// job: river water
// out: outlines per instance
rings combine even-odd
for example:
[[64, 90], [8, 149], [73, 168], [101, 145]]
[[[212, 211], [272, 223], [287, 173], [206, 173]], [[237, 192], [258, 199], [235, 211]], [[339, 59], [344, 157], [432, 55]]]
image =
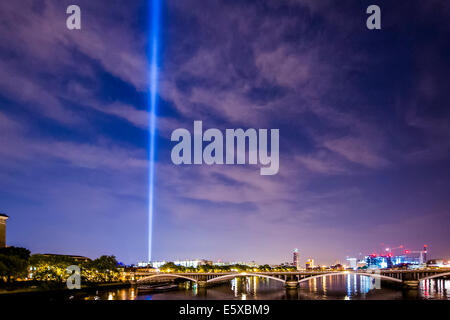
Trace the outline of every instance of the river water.
[[182, 284], [177, 290], [158, 293], [140, 293], [137, 288], [130, 288], [110, 289], [87, 294], [77, 294], [69, 299], [102, 300], [177, 300], [181, 299], [192, 300], [201, 299], [214, 300], [230, 299], [241, 300], [314, 300], [318, 299], [327, 300], [382, 300], [427, 299], [450, 300], [450, 280], [429, 280], [421, 282], [419, 289], [415, 290], [403, 290], [396, 288], [385, 287], [383, 281], [381, 288], [376, 289], [373, 279], [365, 276], [349, 275], [334, 275], [321, 278], [317, 278], [301, 283], [299, 289], [285, 289], [283, 283], [273, 280], [256, 277], [236, 278], [228, 282], [205, 289], [192, 285], [188, 282]]

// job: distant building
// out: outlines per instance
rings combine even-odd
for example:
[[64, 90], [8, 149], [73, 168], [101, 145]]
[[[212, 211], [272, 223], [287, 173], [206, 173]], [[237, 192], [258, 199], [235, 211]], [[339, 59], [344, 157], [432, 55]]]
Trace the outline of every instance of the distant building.
[[293, 266], [298, 270], [300, 270], [300, 264], [299, 253], [297, 248], [295, 248], [293, 254]]
[[134, 267], [126, 267], [124, 268], [126, 272], [157, 272], [157, 269], [150, 267], [138, 267], [132, 266]]
[[242, 265], [250, 267], [256, 267], [259, 265], [254, 261], [247, 262], [243, 261], [234, 261], [227, 264], [230, 265]]
[[0, 248], [2, 248], [6, 247], [6, 220], [9, 218], [6, 214], [0, 213]]
[[341, 264], [337, 263], [337, 264], [330, 266], [330, 269], [338, 271], [343, 271], [344, 269], [344, 268]]
[[[173, 261], [174, 264], [180, 266], [196, 268], [199, 266], [206, 265], [213, 265], [212, 261], [201, 259], [203, 260], [196, 259], [194, 260], [179, 260]], [[149, 266], [153, 268], [159, 268], [163, 266], [165, 264], [169, 262], [170, 261], [153, 261], [149, 262], [140, 262], [138, 263], [138, 267], [147, 267]]]
[[215, 262], [209, 261], [205, 264], [216, 266], [220, 266], [239, 265], [244, 265], [250, 267], [256, 267], [259, 265], [254, 261], [247, 262], [243, 261], [239, 261], [225, 262], [220, 260], [220, 261]]
[[427, 261], [427, 245], [424, 245], [423, 249], [423, 253], [421, 255], [421, 264], [425, 264]]
[[151, 262], [148, 262], [140, 261], [137, 263], [137, 267], [141, 268], [148, 267], [152, 267], [152, 266]]
[[404, 250], [403, 254], [395, 256], [391, 253], [384, 255], [380, 255], [374, 254], [364, 257], [368, 268], [372, 269], [385, 268], [389, 268], [407, 265], [411, 267], [418, 267], [422, 266], [426, 264], [427, 246], [424, 246], [423, 250], [417, 251]]
[[433, 259], [428, 261], [427, 261], [426, 265], [428, 266], [426, 267], [438, 267], [436, 268], [448, 267], [448, 264], [450, 264], [450, 261], [447, 261], [443, 259]]
[[359, 260], [357, 263], [357, 268], [363, 268], [367, 267], [367, 265], [366, 261], [362, 260]]
[[347, 260], [349, 263], [349, 267], [355, 270], [356, 270], [358, 266], [357, 263], [357, 259], [355, 258], [347, 258]]
[[368, 269], [381, 269], [388, 268], [392, 267], [392, 262], [391, 257], [387, 256], [379, 256], [375, 254], [366, 257], [366, 261]]
[[314, 267], [314, 260], [310, 258], [310, 260], [309, 258], [306, 262], [306, 269], [308, 270], [312, 270]]
[[46, 257], [65, 258], [71, 259], [75, 261], [76, 262], [87, 262], [91, 261], [91, 259], [87, 257], [76, 255], [72, 255], [54, 254], [47, 253], [45, 254], [41, 254], [41, 255]]
[[198, 266], [207, 265], [212, 265], [212, 261], [204, 260], [178, 260], [173, 262], [175, 263], [173, 264], [186, 267], [190, 267], [197, 268]]
[[[279, 265], [281, 267], [292, 267], [293, 265], [293, 263], [288, 262], [284, 262]], [[277, 267], [279, 266], [277, 265], [276, 265]]]

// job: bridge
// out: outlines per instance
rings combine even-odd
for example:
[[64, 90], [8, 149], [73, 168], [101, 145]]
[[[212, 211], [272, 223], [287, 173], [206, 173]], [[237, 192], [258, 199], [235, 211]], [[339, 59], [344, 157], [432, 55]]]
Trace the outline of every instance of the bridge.
[[422, 280], [442, 278], [450, 278], [450, 269], [418, 269], [414, 270], [369, 270], [347, 271], [315, 271], [309, 272], [305, 271], [285, 272], [235, 272], [203, 273], [170, 273], [158, 272], [154, 273], [148, 272], [136, 272], [132, 274], [132, 278], [137, 284], [141, 284], [156, 281], [159, 279], [184, 279], [195, 283], [200, 287], [204, 287], [229, 280], [238, 277], [259, 277], [281, 282], [288, 288], [296, 288], [301, 283], [312, 279], [336, 275], [353, 275], [368, 276], [381, 281], [387, 281], [398, 284], [408, 288], [417, 288]]

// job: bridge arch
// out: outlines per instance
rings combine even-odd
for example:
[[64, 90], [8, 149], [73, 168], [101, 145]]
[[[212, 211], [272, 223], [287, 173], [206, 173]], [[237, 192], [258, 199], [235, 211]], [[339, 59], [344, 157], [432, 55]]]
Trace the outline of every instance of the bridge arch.
[[163, 277], [181, 278], [189, 280], [193, 282], [197, 282], [197, 280], [193, 278], [187, 276], [176, 274], [155, 274], [157, 275], [153, 275], [142, 278], [137, 280], [137, 283], [141, 283], [149, 280], [154, 278]]
[[435, 278], [439, 278], [445, 276], [450, 276], [450, 272], [445, 272], [447, 273], [438, 273], [434, 275], [425, 277], [424, 278], [420, 278], [419, 281], [426, 280], [434, 279]]
[[305, 282], [315, 278], [317, 278], [336, 275], [353, 275], [366, 276], [374, 278], [382, 279], [390, 281], [402, 283], [402, 280], [387, 276], [382, 275], [375, 273], [369, 273], [355, 272], [343, 271], [341, 272], [325, 273], [305, 278], [299, 280], [299, 283]]
[[224, 280], [232, 279], [238, 277], [243, 277], [252, 276], [265, 278], [281, 282], [284, 284], [286, 280], [275, 277], [263, 274], [249, 273], [237, 273], [235, 274], [230, 274], [213, 278], [208, 280], [207, 283], [211, 283]]

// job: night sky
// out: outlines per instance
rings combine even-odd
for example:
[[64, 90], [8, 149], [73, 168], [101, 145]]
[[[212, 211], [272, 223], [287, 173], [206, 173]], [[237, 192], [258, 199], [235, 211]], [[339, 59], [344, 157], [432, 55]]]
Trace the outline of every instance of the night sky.
[[[299, 248], [302, 265], [310, 257], [323, 264], [400, 245], [415, 251], [427, 243], [431, 257], [450, 258], [450, 2], [445, 0], [409, 1], [349, 1], [305, 0], [247, 1], [227, 0], [163, 1], [160, 51], [159, 96], [153, 260], [199, 258], [276, 263], [292, 260], [292, 249]], [[20, 1], [0, 2], [0, 212], [8, 213], [7, 244], [29, 248], [34, 253], [65, 253], [94, 257], [110, 253], [127, 264], [147, 259], [148, 148], [148, 49], [149, 31], [148, 1], [79, 0], [75, 1]], [[172, 131], [180, 127], [193, 131], [193, 120], [203, 120], [203, 128], [280, 128], [280, 169], [277, 175], [261, 176], [256, 165], [173, 165], [170, 156]], [[82, 31], [66, 29], [66, 7], [78, 3], [82, 12]], [[381, 6], [382, 30], [366, 29], [366, 8], [373, 3]]]

